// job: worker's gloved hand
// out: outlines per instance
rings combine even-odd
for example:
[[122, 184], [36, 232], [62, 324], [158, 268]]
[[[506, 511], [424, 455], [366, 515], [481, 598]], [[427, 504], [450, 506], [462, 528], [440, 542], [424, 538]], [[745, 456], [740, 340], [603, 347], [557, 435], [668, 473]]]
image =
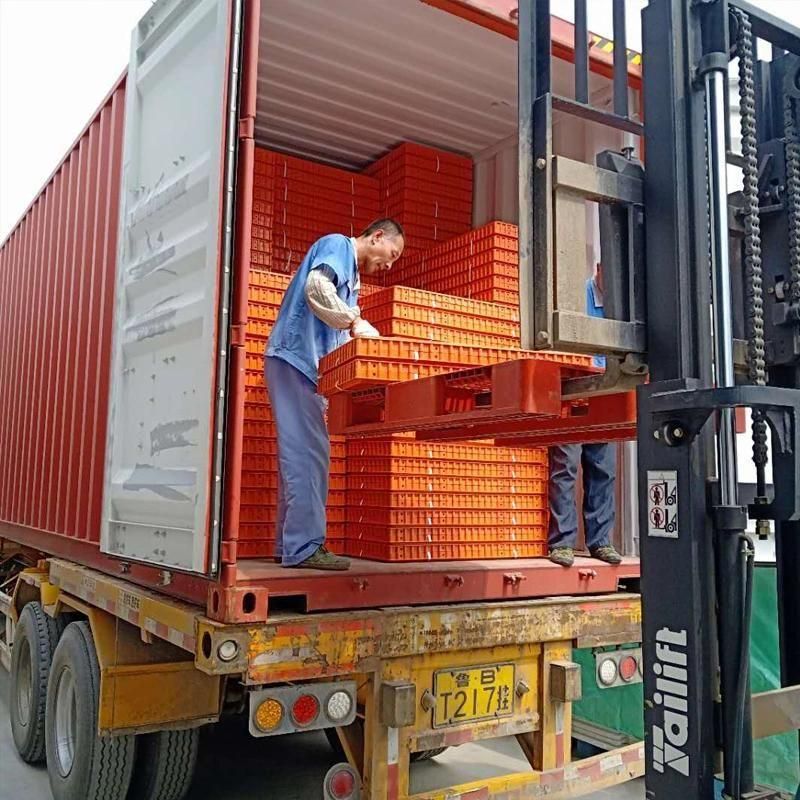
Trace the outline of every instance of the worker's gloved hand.
[[350, 329], [353, 338], [379, 338], [380, 334], [378, 330], [374, 328], [371, 324], [359, 316], [353, 323]]

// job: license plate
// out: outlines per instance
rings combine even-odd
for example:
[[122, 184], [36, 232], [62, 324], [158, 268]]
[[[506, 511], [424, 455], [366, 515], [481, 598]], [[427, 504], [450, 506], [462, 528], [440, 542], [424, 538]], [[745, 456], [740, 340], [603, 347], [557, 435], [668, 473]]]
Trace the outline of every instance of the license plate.
[[503, 663], [477, 667], [446, 669], [435, 672], [433, 678], [433, 692], [436, 698], [433, 726], [440, 727], [510, 716], [513, 712], [513, 697], [515, 682], [514, 664]]

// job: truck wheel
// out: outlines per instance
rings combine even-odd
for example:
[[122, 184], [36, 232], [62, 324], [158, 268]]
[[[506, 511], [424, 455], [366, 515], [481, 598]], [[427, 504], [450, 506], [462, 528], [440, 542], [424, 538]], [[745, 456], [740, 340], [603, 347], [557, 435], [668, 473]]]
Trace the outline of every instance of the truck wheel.
[[440, 755], [446, 751], [449, 747], [442, 747], [433, 749], [416, 752], [411, 754], [410, 759], [412, 763], [430, 760]]
[[49, 780], [54, 800], [124, 800], [129, 787], [134, 760], [135, 737], [131, 735], [99, 737], [97, 732], [100, 672], [89, 623], [82, 621], [69, 624], [62, 635], [54, 654], [48, 683], [45, 725], [45, 739]]
[[187, 730], [164, 731], [136, 736], [136, 757], [133, 776], [127, 800], [181, 800], [186, 796], [194, 775], [197, 757], [199, 740], [199, 728]]
[[[336, 728], [326, 728], [324, 732], [332, 749], [339, 760], [346, 761], [346, 756], [338, 736]], [[411, 763], [424, 761], [432, 759], [445, 752], [449, 748], [444, 747], [440, 748], [411, 753], [410, 758]]]
[[22, 759], [29, 763], [43, 762], [45, 755], [45, 711], [48, 679], [52, 660], [60, 632], [60, 627], [56, 620], [47, 615], [39, 602], [29, 602], [24, 606], [15, 629], [11, 658], [10, 719], [13, 738], [18, 752]]

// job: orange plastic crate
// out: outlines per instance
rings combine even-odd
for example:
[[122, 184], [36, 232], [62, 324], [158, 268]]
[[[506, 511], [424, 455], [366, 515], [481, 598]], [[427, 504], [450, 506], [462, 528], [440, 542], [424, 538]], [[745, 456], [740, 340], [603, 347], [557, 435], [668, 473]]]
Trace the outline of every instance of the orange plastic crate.
[[546, 448], [532, 448], [497, 446], [490, 442], [455, 443], [421, 442], [395, 436], [384, 439], [347, 439], [347, 459], [370, 458], [378, 457], [469, 461], [488, 463], [498, 463], [548, 465], [548, 454]]
[[440, 460], [424, 458], [402, 458], [398, 457], [364, 458], [350, 455], [348, 459], [348, 473], [352, 476], [394, 474], [398, 475], [443, 476], [469, 478], [516, 479], [548, 479], [548, 467], [543, 464], [497, 463], [481, 461]]
[[[243, 504], [240, 508], [240, 527], [245, 524], [257, 524], [263, 526], [268, 525], [274, 527], [277, 521], [277, 500], [275, 496], [270, 503], [250, 504]], [[326, 506], [326, 518], [329, 525], [333, 523], [344, 524], [345, 520], [345, 505], [340, 503]]]
[[[367, 308], [369, 296], [360, 303], [363, 315], [372, 321], [400, 321], [418, 325], [425, 325], [453, 332], [466, 332], [482, 334], [501, 338], [516, 343], [520, 340], [520, 326], [516, 322], [472, 316], [412, 305], [397, 303]], [[518, 344], [505, 345], [514, 347]], [[497, 304], [483, 304], [495, 306]]]
[[440, 475], [411, 475], [391, 473], [374, 475], [366, 473], [357, 473], [349, 472], [347, 478], [347, 489], [357, 494], [363, 491], [375, 491], [425, 493], [449, 493], [475, 495], [480, 494], [499, 494], [508, 493], [516, 497], [532, 495], [547, 495], [547, 481], [543, 479], [504, 478]]
[[489, 365], [533, 354], [514, 348], [492, 348], [413, 340], [381, 338], [383, 339], [354, 339], [341, 346], [324, 358], [320, 368], [327, 369], [363, 359], [393, 363], [425, 364], [448, 367], [463, 367]]
[[[254, 488], [242, 489], [241, 496], [241, 501], [242, 505], [255, 506], [265, 506], [276, 505], [276, 491], [268, 489]], [[346, 501], [345, 490], [334, 490], [329, 492], [327, 506], [346, 506]]]
[[404, 320], [384, 320], [370, 317], [370, 321], [383, 336], [394, 336], [408, 338], [417, 338], [422, 340], [448, 342], [473, 346], [492, 347], [507, 347], [514, 346], [519, 343], [519, 339], [492, 335], [485, 333], [470, 331], [463, 331]]
[[[277, 472], [243, 471], [241, 477], [242, 487], [248, 489], [254, 489], [273, 490], [277, 491], [279, 478]], [[329, 492], [344, 492], [346, 489], [346, 479], [344, 475], [331, 473], [329, 476]]]
[[354, 557], [382, 561], [395, 561], [399, 562], [504, 559], [540, 557], [546, 555], [547, 547], [545, 543], [493, 543], [453, 544], [399, 545], [382, 542], [369, 542], [365, 540], [354, 541], [347, 538], [345, 545], [345, 554]]
[[[274, 554], [274, 539], [240, 539], [237, 543], [237, 557], [244, 559], [253, 558], [271, 558]], [[345, 548], [345, 539], [340, 536], [332, 536], [329, 534], [326, 538], [326, 547], [333, 552], [337, 554], [344, 554]]]
[[414, 527], [347, 524], [346, 529], [346, 537], [354, 542], [362, 540], [395, 544], [490, 543], [547, 542], [546, 512], [535, 512], [542, 517], [542, 523], [537, 526], [432, 526]]
[[364, 307], [391, 305], [412, 306], [435, 312], [459, 314], [459, 318], [474, 316], [495, 320], [500, 320], [519, 323], [519, 316], [506, 308], [490, 303], [468, 300], [461, 297], [432, 292], [402, 285], [391, 285], [375, 293]]
[[288, 276], [264, 270], [255, 270], [251, 269], [249, 276], [249, 282], [251, 286], [269, 289], [274, 289], [285, 292], [289, 285], [291, 279]]
[[273, 307], [279, 307], [283, 299], [285, 293], [285, 289], [269, 288], [251, 284], [248, 289], [248, 304], [263, 305]]
[[436, 509], [517, 510], [541, 510], [547, 507], [547, 498], [545, 494], [513, 495], [509, 493], [491, 494], [445, 492], [358, 491], [357, 505], [375, 508]]
[[535, 527], [546, 523], [548, 512], [547, 508], [528, 510], [512, 510], [494, 509], [490, 510], [472, 509], [414, 509], [383, 507], [375, 508], [363, 505], [347, 505], [346, 518], [350, 530], [357, 530], [354, 526], [366, 524], [394, 527], [425, 527], [429, 526], [464, 527], [519, 526]]

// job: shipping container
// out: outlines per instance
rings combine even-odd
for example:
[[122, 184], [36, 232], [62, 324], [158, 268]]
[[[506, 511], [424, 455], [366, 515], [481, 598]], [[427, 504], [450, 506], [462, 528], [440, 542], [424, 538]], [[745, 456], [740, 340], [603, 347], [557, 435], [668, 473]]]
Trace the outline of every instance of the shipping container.
[[[532, 764], [543, 775], [568, 761], [563, 713], [573, 696], [552, 699], [545, 665], [567, 662], [573, 641], [636, 641], [639, 623], [638, 596], [615, 593], [622, 582], [634, 586], [639, 564], [567, 570], [533, 558], [514, 559], [515, 546], [502, 545], [506, 559], [460, 563], [379, 563], [385, 552], [372, 545], [344, 576], [284, 570], [267, 558], [251, 557], [254, 521], [247, 512], [261, 488], [242, 484], [243, 460], [261, 456], [257, 437], [244, 424], [249, 381], [247, 333], [264, 334], [247, 314], [250, 297], [277, 291], [250, 278], [255, 241], [268, 242], [265, 232], [253, 229], [257, 187], [256, 147], [360, 173], [405, 140], [473, 159], [473, 227], [495, 220], [516, 224], [517, 62], [516, 23], [499, 4], [408, 0], [302, 0], [158, 0], [133, 32], [130, 64], [0, 248], [0, 452], [0, 533], [26, 565], [7, 611], [17, 624], [30, 600], [56, 616], [65, 610], [88, 620], [101, 658], [104, 691], [97, 729], [116, 738], [174, 727], [192, 728], [218, 718], [228, 676], [239, 676], [248, 689], [252, 709], [267, 709], [270, 698], [250, 688], [309, 679], [323, 703], [336, 682], [355, 698], [349, 682], [367, 674], [371, 695], [358, 697], [360, 718], [382, 715], [365, 754], [353, 752], [354, 713], [333, 718], [368, 799], [407, 797], [408, 754], [479, 738], [561, 728], [561, 745], [533, 744]], [[476, 719], [471, 729], [440, 708], [403, 707], [406, 688], [447, 681], [442, 670], [463, 669], [469, 682], [482, 664], [508, 663], [517, 677], [502, 684], [519, 698], [501, 723]], [[587, 162], [601, 149], [628, 144], [629, 136], [566, 114], [554, 127], [556, 152]], [[553, 84], [570, 94], [572, 26], [554, 19]], [[590, 46], [592, 99], [600, 108], [612, 97], [608, 54]], [[157, 663], [141, 684], [109, 626], [134, 649], [149, 641]], [[631, 747], [603, 780], [621, 780], [641, 770], [641, 748]], [[588, 251], [600, 252], [595, 211], [587, 206]], [[630, 66], [631, 109], [638, 111], [638, 65]], [[481, 494], [479, 510], [512, 506]], [[284, 707], [294, 689], [282, 687], [273, 701]], [[542, 510], [541, 484], [525, 509]], [[404, 545], [412, 559], [425, 558], [424, 547]], [[401, 726], [399, 768], [390, 756]], [[272, 733], [299, 729], [288, 720]], [[540, 543], [522, 554], [543, 554]]]

